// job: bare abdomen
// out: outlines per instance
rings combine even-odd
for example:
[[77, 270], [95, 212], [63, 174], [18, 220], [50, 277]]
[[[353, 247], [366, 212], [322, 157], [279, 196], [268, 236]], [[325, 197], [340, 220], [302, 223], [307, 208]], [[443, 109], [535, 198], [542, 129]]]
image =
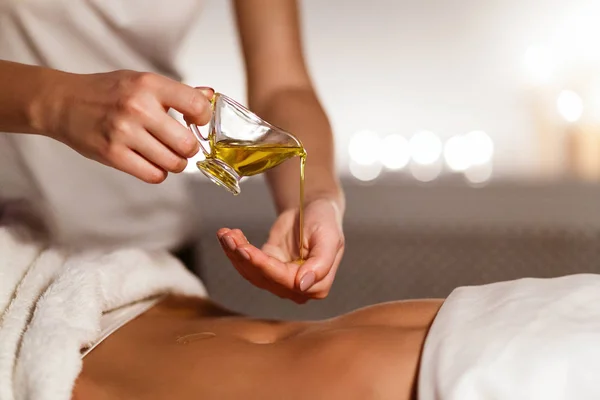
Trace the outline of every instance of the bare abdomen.
[[291, 399], [411, 399], [421, 350], [429, 327], [442, 302], [437, 301], [401, 302], [389, 303], [367, 308], [330, 320], [318, 322], [289, 322], [259, 321], [233, 315], [201, 300], [183, 300], [171, 299], [146, 313], [117, 331], [84, 359], [84, 366], [75, 393], [77, 397], [99, 400], [113, 398], [144, 399]]

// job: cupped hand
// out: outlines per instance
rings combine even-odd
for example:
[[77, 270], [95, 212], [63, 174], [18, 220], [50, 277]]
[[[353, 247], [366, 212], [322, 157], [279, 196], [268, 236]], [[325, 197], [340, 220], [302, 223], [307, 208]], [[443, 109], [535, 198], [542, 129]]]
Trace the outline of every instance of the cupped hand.
[[298, 235], [298, 209], [291, 209], [281, 213], [270, 230], [269, 240], [260, 249], [250, 244], [241, 230], [224, 228], [218, 231], [217, 235], [224, 251], [234, 266], [241, 275], [257, 287], [267, 290], [280, 297], [289, 299], [301, 304], [311, 299], [324, 299], [329, 293], [344, 251], [344, 238], [340, 211], [336, 203], [329, 199], [316, 199], [306, 204], [304, 215], [303, 263], [298, 263], [299, 256], [298, 249], [299, 240]]
[[192, 132], [168, 114], [170, 107], [186, 116], [186, 121], [204, 125], [210, 120], [211, 109], [209, 100], [215, 92], [208, 88], [194, 88], [157, 74], [128, 71], [115, 71], [107, 73], [85, 75], [65, 74], [53, 84], [47, 95], [46, 107], [39, 112], [46, 113], [46, 118], [40, 118], [44, 125], [43, 129], [47, 135], [64, 143], [84, 156], [132, 175], [148, 183], [161, 183], [171, 171], [175, 173], [185, 170], [188, 160], [198, 152], [199, 144]]

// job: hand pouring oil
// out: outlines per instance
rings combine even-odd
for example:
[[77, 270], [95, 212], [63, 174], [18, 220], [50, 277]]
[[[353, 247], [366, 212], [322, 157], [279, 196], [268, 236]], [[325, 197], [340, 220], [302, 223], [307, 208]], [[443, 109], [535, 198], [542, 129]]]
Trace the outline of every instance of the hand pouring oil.
[[[299, 226], [299, 249], [298, 247], [299, 258], [296, 262], [301, 264], [304, 260], [302, 252], [304, 215], [304, 195], [305, 167], [307, 154], [302, 145], [298, 146], [288, 146], [284, 145], [228, 140], [219, 141], [211, 143], [214, 152], [209, 156], [220, 160], [224, 162], [234, 169], [239, 176], [253, 176], [264, 172], [276, 166], [293, 157], [300, 157], [300, 177]], [[219, 176], [223, 179], [232, 179], [227, 176]]]

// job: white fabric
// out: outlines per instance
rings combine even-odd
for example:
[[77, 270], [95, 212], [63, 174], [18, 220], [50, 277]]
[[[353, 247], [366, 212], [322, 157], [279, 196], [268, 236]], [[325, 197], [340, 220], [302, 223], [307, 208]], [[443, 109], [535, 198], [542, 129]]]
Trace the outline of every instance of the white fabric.
[[[83, 247], [113, 247], [125, 245], [172, 249], [183, 244], [193, 232], [189, 216], [190, 204], [184, 175], [171, 175], [162, 185], [149, 185], [125, 174], [89, 160], [62, 144], [41, 136], [5, 134], [0, 133], [0, 152], [11, 153], [11, 157], [0, 157], [0, 196], [6, 198], [22, 197], [39, 199], [47, 204], [49, 224], [57, 241]], [[78, 0], [0, 0], [0, 59], [47, 67], [77, 73], [94, 73], [125, 69], [156, 72], [179, 79], [180, 75], [175, 64], [176, 56], [189, 29], [198, 18], [201, 0]]]
[[525, 279], [482, 286], [457, 288], [444, 303], [432, 326], [425, 343], [419, 378], [419, 400], [600, 400], [600, 275], [582, 274], [552, 279]]
[[204, 297], [206, 292], [202, 284], [175, 259], [167, 253], [127, 249], [106, 253], [85, 253], [71, 254], [59, 249], [45, 247], [41, 242], [32, 241], [25, 230], [4, 226], [0, 222], [0, 400], [69, 400], [75, 380], [81, 370], [81, 350], [94, 345], [132, 316], [121, 314], [114, 318], [105, 319], [105, 325], [101, 324], [103, 313], [155, 297], [162, 294], [173, 293], [189, 296]]
[[96, 340], [81, 351], [82, 358], [88, 354], [103, 341], [116, 331], [160, 302], [165, 297], [161, 296], [132, 303], [111, 311], [103, 313], [99, 323], [100, 329]]

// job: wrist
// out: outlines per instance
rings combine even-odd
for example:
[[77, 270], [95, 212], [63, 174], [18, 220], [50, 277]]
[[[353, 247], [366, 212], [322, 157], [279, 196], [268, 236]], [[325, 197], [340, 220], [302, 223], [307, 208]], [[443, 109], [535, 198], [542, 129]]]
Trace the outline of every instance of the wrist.
[[65, 117], [65, 112], [67, 108], [68, 94], [67, 96], [68, 80], [73, 74], [63, 72], [49, 69], [42, 69], [39, 73], [37, 81], [37, 85], [38, 89], [32, 97], [27, 110], [27, 119], [32, 133], [51, 137], [56, 139], [60, 135], [59, 124]]
[[344, 192], [341, 187], [337, 184], [332, 184], [326, 188], [316, 189], [316, 188], [305, 193], [305, 203], [307, 204], [314, 201], [321, 200], [326, 200], [332, 202], [342, 217], [345, 212], [345, 205], [346, 205]]

